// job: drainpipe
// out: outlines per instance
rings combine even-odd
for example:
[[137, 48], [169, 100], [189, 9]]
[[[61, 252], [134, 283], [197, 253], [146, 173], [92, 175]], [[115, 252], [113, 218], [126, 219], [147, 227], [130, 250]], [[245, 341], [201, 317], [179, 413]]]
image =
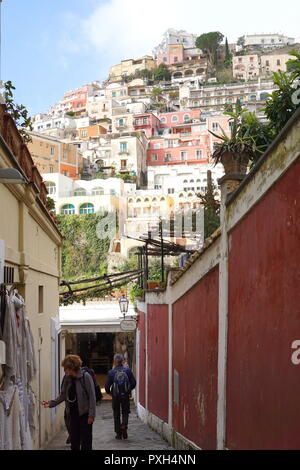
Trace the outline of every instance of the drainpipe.
[[221, 202], [220, 219], [221, 235], [220, 248], [221, 256], [219, 266], [219, 311], [218, 356], [218, 391], [217, 414], [217, 450], [223, 450], [226, 446], [226, 394], [227, 372], [228, 316], [228, 225], [226, 209], [226, 202], [228, 197], [239, 185], [246, 175], [237, 173], [235, 174], [229, 174], [224, 176], [218, 180], [221, 190]]

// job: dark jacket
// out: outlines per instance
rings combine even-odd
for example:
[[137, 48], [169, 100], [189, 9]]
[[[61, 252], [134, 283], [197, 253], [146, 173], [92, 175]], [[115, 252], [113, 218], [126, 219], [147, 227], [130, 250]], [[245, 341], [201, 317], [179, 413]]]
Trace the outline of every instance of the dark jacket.
[[117, 366], [108, 372], [108, 376], [106, 381], [105, 386], [106, 393], [111, 394], [112, 394], [112, 386], [114, 382], [114, 378], [117, 370], [124, 370], [124, 371], [127, 375], [129, 380], [129, 384], [130, 388], [126, 395], [130, 394], [132, 389], [133, 390], [136, 386], [136, 380], [131, 370], [131, 369], [125, 367], [121, 365]]
[[[87, 372], [83, 373], [81, 369], [76, 376], [76, 392], [78, 404], [79, 417], [85, 414], [88, 414], [90, 418], [95, 418], [96, 414], [96, 406], [95, 389], [92, 377]], [[69, 409], [69, 404], [67, 398], [69, 389], [72, 383], [72, 376], [65, 376], [62, 384], [61, 391], [60, 395], [56, 399], [49, 401], [49, 407], [52, 408], [56, 406], [65, 401], [67, 412]]]

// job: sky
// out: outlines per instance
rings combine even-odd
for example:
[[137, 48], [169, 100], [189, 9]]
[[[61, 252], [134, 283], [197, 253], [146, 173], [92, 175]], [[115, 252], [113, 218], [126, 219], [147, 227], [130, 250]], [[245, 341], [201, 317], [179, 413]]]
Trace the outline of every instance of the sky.
[[15, 97], [17, 102], [25, 105], [31, 114], [47, 111], [49, 107], [59, 101], [65, 92], [95, 80], [102, 81], [108, 77], [109, 67], [125, 59], [136, 58], [152, 53], [153, 48], [159, 44], [165, 31], [169, 28], [182, 29], [198, 35], [211, 31], [220, 31], [228, 38], [229, 42], [235, 42], [242, 34], [265, 33], [280, 33], [299, 38], [300, 34], [299, 20], [300, 14], [300, 0], [251, 0], [245, 4], [239, 0], [214, 0], [214, 2], [198, 0], [2, 0], [2, 55], [1, 80], [11, 80], [16, 88]]

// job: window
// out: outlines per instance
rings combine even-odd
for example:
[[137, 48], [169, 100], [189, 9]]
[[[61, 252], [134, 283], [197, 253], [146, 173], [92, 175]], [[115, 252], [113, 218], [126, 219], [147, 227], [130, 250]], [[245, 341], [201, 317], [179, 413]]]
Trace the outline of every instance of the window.
[[161, 200], [159, 201], [164, 202], [165, 200], [165, 198], [163, 197], [159, 199]]
[[190, 120], [190, 115], [186, 114], [185, 116], [184, 114], [184, 121], [186, 121]]
[[154, 149], [160, 149], [160, 143], [155, 143], [154, 145]]
[[160, 122], [164, 124], [166, 123], [166, 118], [165, 117], [161, 117]]
[[121, 144], [120, 142], [120, 153], [127, 153], [127, 144], [126, 142], [122, 142]]
[[[57, 194], [56, 193], [56, 187], [55, 183], [51, 182], [45, 182], [45, 185], [47, 189], [49, 195]], [[53, 167], [51, 167], [50, 167], [50, 171], [51, 169], [52, 168], [53, 171]]]
[[80, 206], [80, 214], [90, 214], [94, 213], [94, 205], [90, 203], [87, 203]]
[[254, 61], [254, 57], [250, 57], [250, 62], [253, 62]]
[[95, 187], [97, 188], [93, 188], [92, 193], [94, 195], [104, 195], [104, 189], [101, 187]]
[[44, 286], [39, 286], [38, 289], [38, 313], [40, 314], [44, 312]]
[[250, 98], [250, 100], [256, 100], [256, 95], [251, 95]]
[[75, 209], [74, 205], [68, 204], [66, 205], [64, 205], [61, 210], [61, 214], [64, 215], [71, 215], [75, 214]]
[[202, 157], [202, 150], [197, 150], [196, 153], [196, 157], [197, 159], [201, 159]]
[[173, 117], [172, 115], [172, 122], [178, 122], [178, 118], [175, 114]]
[[208, 105], [210, 104], [210, 100], [205, 100], [205, 104]]
[[174, 194], [175, 193], [175, 189], [173, 188], [169, 188], [168, 190], [168, 194]]
[[67, 151], [65, 151], [67, 150], [63, 151], [63, 159], [66, 160], [67, 160]]
[[124, 127], [124, 119], [120, 119], [117, 121], [117, 125], [120, 127]]
[[116, 93], [117, 94], [114, 90], [112, 93], [112, 97], [116, 97]]
[[82, 188], [79, 188], [74, 191], [74, 196], [86, 196], [86, 190]]
[[165, 156], [164, 161], [167, 162], [171, 161], [171, 153], [166, 153]]
[[116, 191], [113, 189], [110, 190], [110, 195], [112, 196], [116, 196]]
[[122, 159], [121, 162], [121, 170], [125, 171], [126, 169], [127, 171], [127, 160]]
[[199, 102], [198, 101], [194, 101], [193, 105], [196, 106], [200, 105], [199, 104]]
[[164, 57], [163, 60], [163, 62], [167, 62], [167, 57]]
[[154, 162], [158, 161], [158, 155], [156, 154], [152, 154], [151, 157], [151, 161]]
[[213, 122], [212, 125], [212, 130], [214, 131], [218, 131], [219, 125], [217, 122]]
[[81, 133], [82, 138], [83, 137], [87, 137], [87, 130], [82, 130]]
[[266, 60], [266, 66], [269, 66], [270, 65], [269, 60]]
[[277, 61], [277, 65], [280, 66], [281, 64], [281, 60], [279, 58]]
[[239, 58], [238, 61], [240, 63], [242, 63], [242, 58]]
[[56, 148], [52, 147], [50, 149], [50, 154], [53, 155], [55, 154], [55, 149]]
[[187, 152], [181, 152], [181, 161], [186, 161], [187, 159]]
[[53, 166], [49, 166], [49, 169], [50, 173], [54, 173], [54, 167]]

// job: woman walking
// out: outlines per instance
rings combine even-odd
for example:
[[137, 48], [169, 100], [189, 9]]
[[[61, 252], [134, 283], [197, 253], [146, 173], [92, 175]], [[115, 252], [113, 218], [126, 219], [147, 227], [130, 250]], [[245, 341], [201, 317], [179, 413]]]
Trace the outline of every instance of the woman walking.
[[71, 450], [92, 450], [92, 428], [96, 413], [96, 405], [95, 390], [93, 380], [90, 374], [81, 369], [82, 362], [79, 356], [73, 355], [69, 355], [61, 362], [64, 369], [66, 376], [62, 386], [61, 393], [56, 399], [42, 402], [45, 408], [54, 408], [65, 400], [67, 412], [70, 418], [70, 426]]

